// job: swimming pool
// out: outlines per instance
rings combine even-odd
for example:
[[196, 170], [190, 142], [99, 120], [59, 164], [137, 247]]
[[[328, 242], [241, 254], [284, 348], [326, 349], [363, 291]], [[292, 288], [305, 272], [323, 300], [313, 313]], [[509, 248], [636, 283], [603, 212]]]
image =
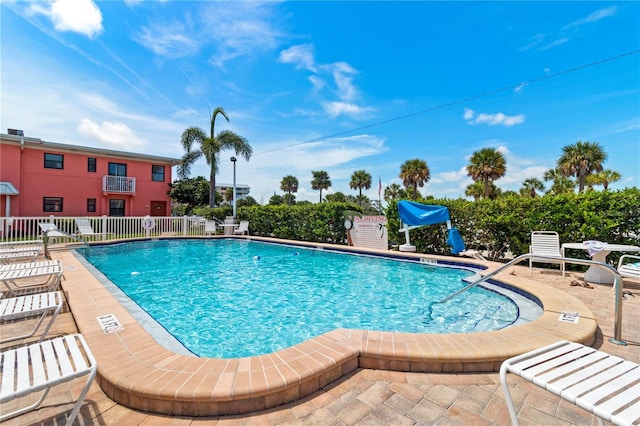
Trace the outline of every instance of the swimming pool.
[[466, 284], [462, 279], [473, 275], [473, 271], [373, 257], [353, 256], [306, 248], [260, 242], [225, 239], [207, 240], [187, 240], [140, 241], [92, 247], [88, 260], [193, 353], [200, 356], [225, 358], [250, 356], [273, 352], [337, 328], [424, 333], [459, 333], [501, 329], [518, 321], [519, 307], [509, 298], [494, 292], [476, 288], [448, 303], [434, 303]]

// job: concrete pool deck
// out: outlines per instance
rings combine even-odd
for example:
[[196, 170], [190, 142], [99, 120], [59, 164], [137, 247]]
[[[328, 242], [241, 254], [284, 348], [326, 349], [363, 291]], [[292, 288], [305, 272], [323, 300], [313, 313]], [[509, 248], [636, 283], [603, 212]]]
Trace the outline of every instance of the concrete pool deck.
[[[102, 390], [112, 400], [122, 405], [144, 411], [162, 412], [175, 416], [211, 416], [256, 411], [302, 398], [320, 389], [340, 384], [370, 369], [417, 372], [414, 377], [420, 377], [420, 373], [452, 373], [496, 371], [504, 358], [565, 338], [590, 344], [597, 338], [595, 317], [582, 301], [549, 285], [528, 278], [528, 274], [499, 276], [500, 281], [521, 285], [541, 300], [546, 308], [543, 316], [533, 323], [495, 332], [460, 335], [419, 335], [338, 330], [289, 349], [265, 356], [230, 360], [209, 360], [174, 354], [159, 346], [70, 254], [59, 252], [54, 255], [64, 261], [66, 279], [63, 284], [77, 327], [85, 336], [100, 365], [99, 379]], [[114, 313], [126, 329], [105, 336], [95, 317]], [[581, 312], [578, 325], [558, 321], [560, 311]], [[388, 371], [385, 377], [406, 376], [413, 373], [399, 373]], [[453, 373], [450, 377], [465, 377]], [[609, 287], [609, 299], [613, 298]], [[583, 292], [593, 291], [581, 288]]]

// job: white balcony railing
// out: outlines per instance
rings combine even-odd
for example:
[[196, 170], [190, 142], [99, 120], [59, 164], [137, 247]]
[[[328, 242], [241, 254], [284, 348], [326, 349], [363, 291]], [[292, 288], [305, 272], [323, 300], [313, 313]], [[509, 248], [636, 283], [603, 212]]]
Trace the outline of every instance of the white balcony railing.
[[136, 190], [136, 178], [132, 177], [128, 177], [105, 175], [103, 177], [102, 190], [103, 192], [122, 193], [128, 193], [135, 194]]

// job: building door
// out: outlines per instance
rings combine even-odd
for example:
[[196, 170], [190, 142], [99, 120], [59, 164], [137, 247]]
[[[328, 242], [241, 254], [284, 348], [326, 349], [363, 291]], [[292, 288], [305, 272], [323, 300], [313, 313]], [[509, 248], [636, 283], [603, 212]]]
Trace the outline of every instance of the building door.
[[166, 201], [150, 201], [150, 216], [167, 216], [167, 205]]

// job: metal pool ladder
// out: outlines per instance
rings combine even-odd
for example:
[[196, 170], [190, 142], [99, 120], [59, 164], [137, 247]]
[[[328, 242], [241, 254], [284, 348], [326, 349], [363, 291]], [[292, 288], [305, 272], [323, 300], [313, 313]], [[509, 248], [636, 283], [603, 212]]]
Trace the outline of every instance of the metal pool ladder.
[[443, 303], [476, 286], [490, 279], [504, 270], [529, 258], [544, 259], [548, 259], [556, 262], [560, 260], [568, 263], [600, 267], [609, 270], [614, 276], [615, 301], [614, 332], [614, 337], [608, 340], [612, 343], [625, 346], [628, 344], [622, 338], [622, 314], [623, 292], [623, 282], [622, 278], [616, 269], [605, 263], [591, 260], [552, 256], [528, 253], [525, 253], [513, 259], [496, 270], [484, 276], [461, 289], [445, 297], [437, 303]]

